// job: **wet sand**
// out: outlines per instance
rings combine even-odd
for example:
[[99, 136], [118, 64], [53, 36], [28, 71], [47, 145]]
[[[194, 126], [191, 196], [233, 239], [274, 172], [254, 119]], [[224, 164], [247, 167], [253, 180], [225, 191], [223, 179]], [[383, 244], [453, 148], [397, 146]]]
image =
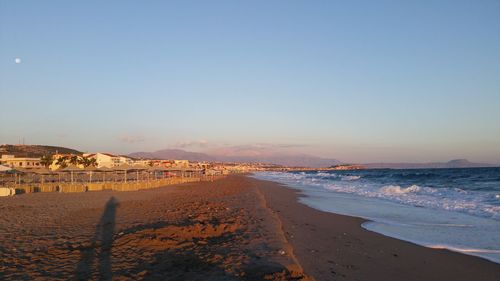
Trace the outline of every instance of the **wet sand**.
[[442, 250], [429, 249], [366, 231], [360, 227], [361, 219], [321, 212], [296, 202], [297, 193], [276, 183], [258, 180], [243, 176], [231, 176], [221, 180], [172, 186], [149, 190], [127, 192], [45, 193], [28, 194], [0, 199], [0, 280], [257, 280], [338, 280], [499, 280], [500, 266], [482, 259]]
[[365, 220], [358, 218], [319, 211], [296, 202], [299, 195], [296, 191], [273, 182], [259, 181], [259, 185], [270, 207], [280, 217], [287, 240], [293, 247], [295, 254], [306, 273], [318, 280], [447, 280], [464, 280], [475, 281], [500, 280], [500, 265], [481, 258], [444, 250], [431, 249], [365, 230], [360, 226]]

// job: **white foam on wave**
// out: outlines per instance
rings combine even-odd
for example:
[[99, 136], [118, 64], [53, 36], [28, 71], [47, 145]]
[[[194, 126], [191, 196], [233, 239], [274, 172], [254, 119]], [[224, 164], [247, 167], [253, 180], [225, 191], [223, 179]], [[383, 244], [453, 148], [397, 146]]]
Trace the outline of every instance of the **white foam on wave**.
[[445, 245], [427, 245], [427, 247], [435, 249], [446, 249], [459, 252], [468, 253], [485, 253], [500, 254], [500, 250], [492, 249], [484, 249], [466, 248], [462, 248]]
[[422, 226], [436, 226], [451, 227], [468, 228], [474, 227], [473, 225], [469, 224], [462, 224], [444, 223], [413, 223], [413, 225]]
[[482, 257], [500, 263], [500, 239], [498, 234], [500, 230], [500, 207], [495, 204], [500, 194], [465, 190], [460, 188], [432, 187], [421, 185], [394, 185], [374, 182], [369, 177], [352, 180], [342, 179], [342, 173], [293, 173], [267, 172], [258, 174], [258, 178], [278, 181], [300, 190], [307, 196], [301, 198], [300, 202], [323, 211], [356, 216], [369, 220], [361, 225], [366, 229], [431, 248], [444, 248], [454, 251]]
[[361, 176], [358, 176], [348, 175], [346, 176], [342, 176], [341, 179], [344, 180], [350, 181], [357, 180], [361, 178]]
[[[478, 225], [458, 224], [420, 223], [413, 223], [409, 224], [389, 222], [391, 223], [378, 221], [369, 221], [362, 224], [363, 228], [392, 237], [403, 240], [433, 249], [444, 249], [469, 255], [477, 256], [500, 264], [500, 251], [498, 248], [498, 243], [493, 240], [487, 235], [495, 235], [494, 232], [482, 233], [478, 232]], [[409, 226], [424, 226], [426, 231], [416, 235], [417, 229], [410, 227], [412, 234], [409, 235], [406, 229]], [[483, 239], [477, 237], [483, 237], [491, 242], [491, 249]], [[470, 240], [463, 240], [464, 234]], [[386, 225], [393, 225], [389, 229], [385, 228]], [[432, 242], [434, 238], [439, 241]], [[469, 245], [465, 246], [464, 243]]]
[[476, 256], [484, 258], [493, 262], [500, 263], [500, 257], [497, 256], [500, 255], [500, 250], [496, 249], [491, 249], [469, 248], [465, 248], [452, 246], [448, 245], [443, 245], [439, 244], [437, 245], [423, 245], [429, 248], [436, 249], [446, 249], [452, 251]]
[[315, 174], [310, 175], [311, 178], [318, 177], [326, 179], [340, 179], [346, 181], [351, 181], [360, 179], [362, 177], [358, 175], [345, 175], [334, 173], [329, 173], [321, 171], [319, 171]]
[[496, 219], [500, 219], [500, 206], [495, 205], [491, 200], [495, 200], [500, 198], [500, 194], [482, 193], [472, 191], [468, 191], [458, 188], [434, 188], [425, 186], [413, 185], [406, 186], [394, 185], [380, 185], [374, 184], [357, 175], [343, 175], [339, 173], [330, 173], [319, 171], [315, 173], [295, 173], [269, 172], [258, 174], [262, 177], [272, 180], [277, 180], [286, 183], [317, 187], [336, 192], [360, 195], [364, 197], [377, 198], [388, 200], [402, 204], [437, 209], [462, 212], [474, 215]]
[[381, 192], [388, 194], [399, 194], [416, 193], [420, 191], [422, 189], [417, 185], [412, 185], [406, 188], [403, 188], [397, 185], [387, 185], [389, 186], [384, 186], [381, 188], [380, 189]]

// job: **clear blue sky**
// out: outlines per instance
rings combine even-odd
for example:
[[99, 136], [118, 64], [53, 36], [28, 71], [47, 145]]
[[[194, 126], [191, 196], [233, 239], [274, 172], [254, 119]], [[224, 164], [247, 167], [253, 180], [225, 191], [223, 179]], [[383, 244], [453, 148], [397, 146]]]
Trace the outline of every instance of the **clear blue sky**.
[[[287, 146], [290, 150], [337, 158], [344, 161], [439, 161], [457, 158], [500, 163], [500, 0], [458, 1], [132, 1], [0, 1], [0, 143], [16, 143], [23, 136], [27, 143], [62, 145], [89, 151], [102, 150], [121, 153], [181, 146], [189, 150], [208, 150], [225, 146], [263, 144]], [[15, 58], [21, 58], [21, 64], [15, 64]]]

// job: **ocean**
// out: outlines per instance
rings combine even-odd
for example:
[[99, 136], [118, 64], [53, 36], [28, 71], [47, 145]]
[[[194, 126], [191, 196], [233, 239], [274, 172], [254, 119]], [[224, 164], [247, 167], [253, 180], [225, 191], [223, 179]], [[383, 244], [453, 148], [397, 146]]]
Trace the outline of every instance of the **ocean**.
[[500, 263], [500, 168], [472, 168], [468, 169], [386, 169], [339, 171], [275, 172], [257, 172], [254, 176], [259, 179], [269, 180], [282, 183], [300, 191], [304, 196], [299, 199], [301, 203], [323, 211], [365, 218], [369, 221], [362, 225], [365, 229], [432, 248], [444, 248], [463, 253], [478, 256]]

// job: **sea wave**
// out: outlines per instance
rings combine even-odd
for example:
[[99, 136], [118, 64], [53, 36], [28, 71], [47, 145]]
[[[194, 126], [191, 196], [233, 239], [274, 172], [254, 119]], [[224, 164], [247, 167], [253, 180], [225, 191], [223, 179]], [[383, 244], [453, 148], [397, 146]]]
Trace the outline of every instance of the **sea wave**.
[[381, 170], [352, 171], [273, 172], [257, 173], [257, 178], [277, 181], [302, 191], [305, 195], [300, 201], [319, 210], [362, 217], [368, 220], [361, 225], [368, 230], [433, 248], [444, 248], [463, 253], [482, 257], [500, 263], [500, 245], [498, 239], [500, 216], [500, 182], [495, 180], [500, 170], [458, 170], [437, 170], [428, 172]]
[[490, 249], [486, 249], [466, 248], [461, 248], [444, 245], [431, 245], [433, 246], [429, 246], [429, 248], [440, 249], [448, 249], [454, 251], [468, 253], [491, 253], [500, 254], [500, 250]]
[[417, 185], [412, 185], [406, 188], [403, 188], [397, 185], [389, 185], [381, 188], [380, 189], [381, 192], [388, 194], [399, 194], [416, 193], [420, 191], [422, 189]]
[[345, 176], [342, 176], [341, 179], [343, 180], [350, 181], [357, 180], [361, 178], [361, 176], [349, 175]]
[[496, 219], [500, 219], [500, 206], [498, 206], [498, 199], [500, 199], [500, 194], [484, 192], [472, 190], [467, 190], [457, 187], [447, 187], [445, 184], [440, 187], [434, 187], [412, 184], [408, 181], [409, 185], [387, 184], [374, 182], [372, 177], [352, 174], [333, 172], [318, 171], [318, 172], [285, 173], [279, 172], [267, 172], [263, 174], [266, 178], [283, 182], [288, 184], [321, 188], [329, 191], [353, 194], [365, 197], [377, 198], [396, 202], [401, 204], [460, 212]]
[[317, 177], [324, 179], [342, 180], [347, 181], [351, 181], [360, 179], [363, 176], [357, 175], [349, 175], [333, 173], [329, 172], [319, 171], [315, 174], [313, 174], [301, 173], [301, 176], [306, 177], [310, 177], [311, 179]]

